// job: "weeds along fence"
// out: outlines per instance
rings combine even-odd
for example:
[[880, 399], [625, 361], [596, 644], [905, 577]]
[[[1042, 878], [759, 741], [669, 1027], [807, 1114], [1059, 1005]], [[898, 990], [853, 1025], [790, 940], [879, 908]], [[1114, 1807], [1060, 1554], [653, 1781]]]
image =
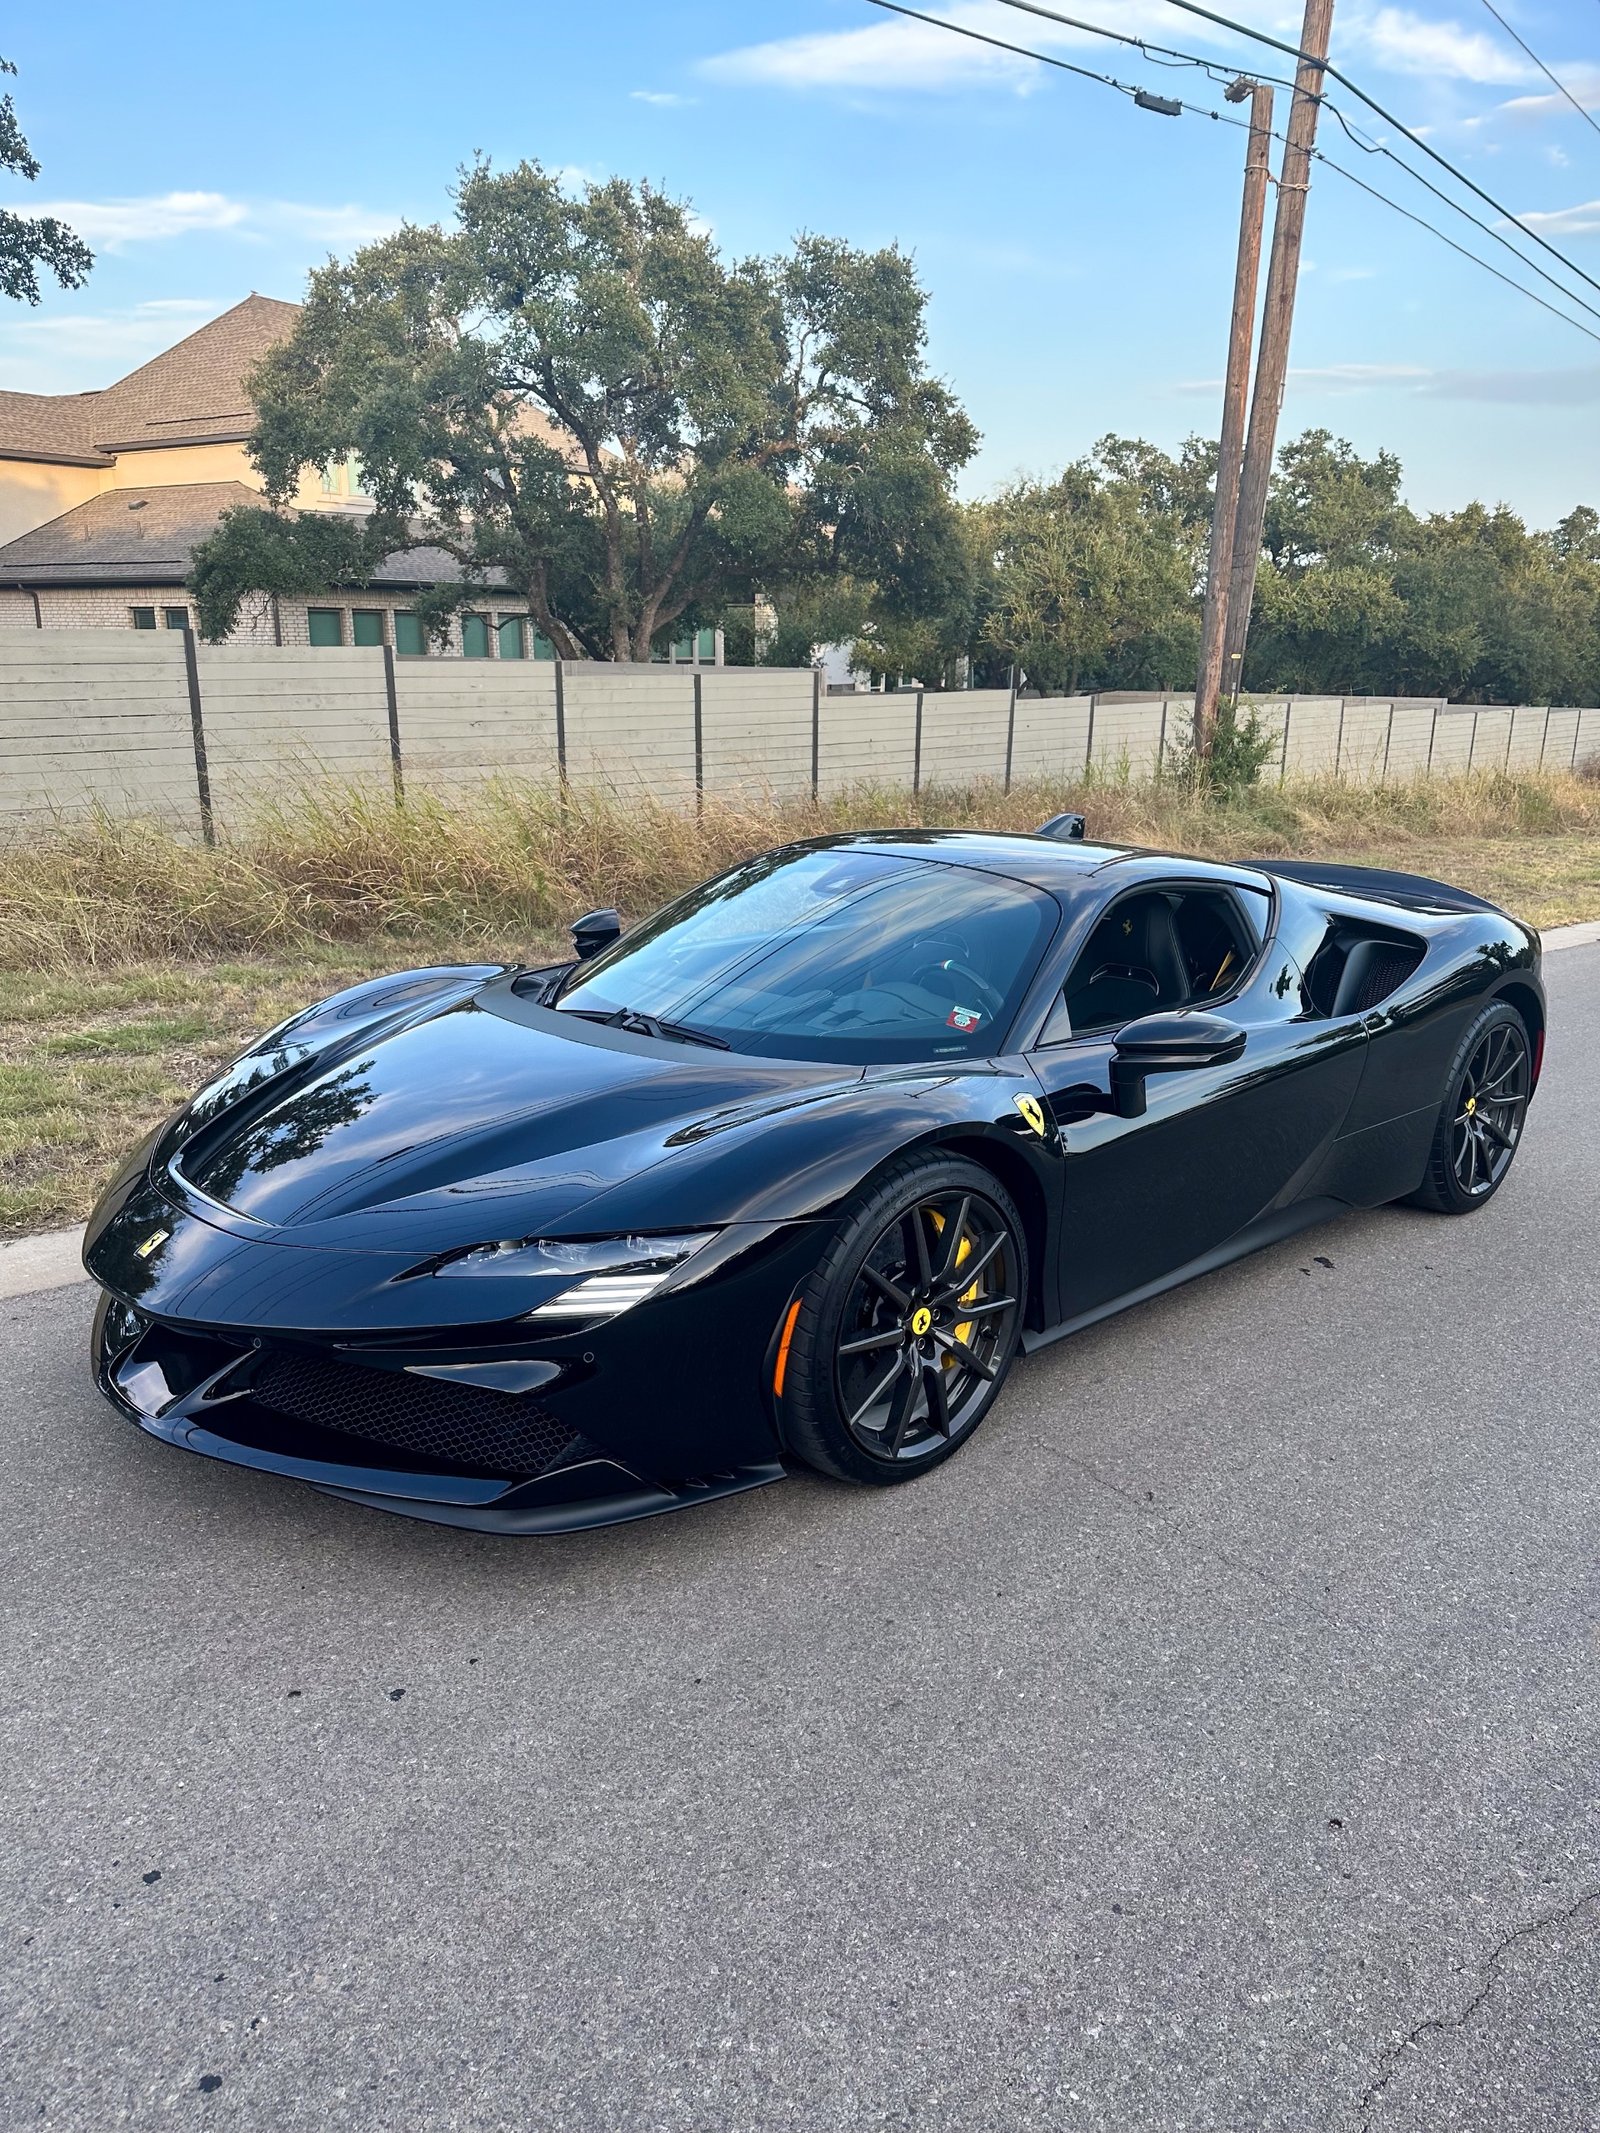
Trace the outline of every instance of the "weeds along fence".
[[[1190, 698], [1033, 697], [1006, 690], [829, 695], [815, 671], [592, 663], [397, 659], [388, 648], [284, 648], [201, 644], [185, 632], [0, 630], [0, 827], [10, 834], [98, 809], [148, 817], [210, 839], [287, 785], [314, 774], [447, 795], [497, 775], [682, 799], [759, 791], [781, 800], [851, 788], [1080, 779], [1086, 772], [1144, 782], [1187, 741]], [[1600, 709], [1453, 706], [1437, 701], [1291, 697], [1257, 703], [1277, 752], [1265, 775], [1385, 782], [1483, 769], [1571, 768], [1600, 754]]]

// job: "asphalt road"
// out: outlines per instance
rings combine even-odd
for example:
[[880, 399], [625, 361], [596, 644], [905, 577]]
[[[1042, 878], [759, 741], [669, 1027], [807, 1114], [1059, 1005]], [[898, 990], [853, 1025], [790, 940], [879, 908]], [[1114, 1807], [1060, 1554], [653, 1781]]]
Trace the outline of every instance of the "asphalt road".
[[1600, 2125], [1600, 1520], [1596, 1248], [1600, 1227], [1600, 946], [1550, 959], [1554, 1020], [1546, 1077], [1512, 1181], [1483, 1215], [1459, 1222], [1391, 1210], [1318, 1231], [1022, 1364], [1000, 1409], [958, 1459], [910, 1490], [865, 1495], [808, 1479], [650, 1524], [547, 1543], [488, 1541], [415, 1526], [169, 1451], [118, 1423], [85, 1382], [86, 1289], [62, 1289], [1, 1305], [3, 1726], [4, 2124], [21, 2128], [475, 2129], [977, 2133], [1287, 2133], [1559, 2133]]

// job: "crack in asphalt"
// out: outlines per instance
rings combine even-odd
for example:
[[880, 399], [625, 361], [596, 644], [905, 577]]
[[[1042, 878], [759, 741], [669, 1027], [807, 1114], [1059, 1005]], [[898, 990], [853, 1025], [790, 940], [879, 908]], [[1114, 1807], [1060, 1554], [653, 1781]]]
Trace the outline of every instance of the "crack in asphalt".
[[1518, 1943], [1572, 1920], [1589, 1905], [1600, 1902], [1600, 1887], [1585, 1891], [1569, 1905], [1510, 1930], [1484, 1959], [1482, 1983], [1466, 2004], [1454, 2012], [1423, 2020], [1382, 2053], [1377, 2073], [1360, 2100], [1358, 2133], [1370, 2133], [1373, 2112], [1405, 2057], [1426, 2035], [1460, 2030], [1485, 2003], [1492, 1992], [1500, 1960]]

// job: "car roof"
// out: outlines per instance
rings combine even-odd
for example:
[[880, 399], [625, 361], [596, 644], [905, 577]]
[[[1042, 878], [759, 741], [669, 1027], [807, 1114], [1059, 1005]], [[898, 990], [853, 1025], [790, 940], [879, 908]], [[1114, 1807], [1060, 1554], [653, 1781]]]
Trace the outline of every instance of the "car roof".
[[845, 833], [806, 841], [810, 848], [854, 848], [914, 859], [937, 861], [986, 871], [1059, 893], [1084, 889], [1093, 877], [1105, 877], [1096, 886], [1136, 886], [1141, 880], [1166, 878], [1178, 870], [1188, 880], [1238, 881], [1253, 875], [1265, 886], [1260, 870], [1250, 866], [1231, 866], [1133, 846], [1049, 838], [1034, 833], [930, 829]]

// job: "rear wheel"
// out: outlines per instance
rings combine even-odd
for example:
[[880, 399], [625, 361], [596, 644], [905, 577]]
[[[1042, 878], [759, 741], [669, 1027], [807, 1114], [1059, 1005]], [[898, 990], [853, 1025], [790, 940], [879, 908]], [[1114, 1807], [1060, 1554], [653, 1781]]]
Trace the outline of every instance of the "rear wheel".
[[973, 1432], [997, 1395], [1017, 1348], [1027, 1287], [1026, 1244], [1017, 1209], [993, 1175], [965, 1159], [929, 1155], [906, 1157], [856, 1201], [805, 1292], [792, 1331], [783, 1378], [782, 1417], [788, 1441], [810, 1463], [841, 1478], [880, 1486], [906, 1480], [945, 1459]]
[[1532, 1056], [1525, 1024], [1513, 1008], [1499, 1001], [1482, 1011], [1468, 1030], [1453, 1059], [1423, 1185], [1411, 1197], [1412, 1203], [1455, 1216], [1470, 1213], [1486, 1203], [1505, 1179], [1519, 1143], [1532, 1087]]

